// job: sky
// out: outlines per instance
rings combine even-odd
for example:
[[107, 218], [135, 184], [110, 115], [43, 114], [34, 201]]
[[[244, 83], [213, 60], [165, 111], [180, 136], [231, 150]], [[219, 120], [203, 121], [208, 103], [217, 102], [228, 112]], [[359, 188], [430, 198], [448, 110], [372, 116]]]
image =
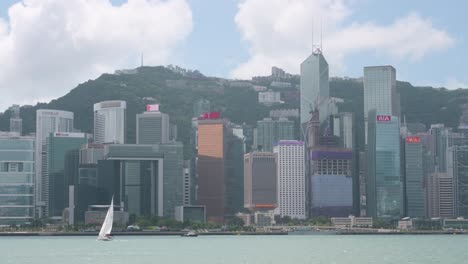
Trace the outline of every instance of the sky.
[[323, 53], [329, 63], [331, 76], [361, 77], [364, 66], [379, 65], [393, 65], [397, 71], [397, 79], [417, 85], [452, 88], [468, 88], [468, 68], [465, 63], [468, 58], [468, 20], [465, 13], [468, 8], [468, 1], [402, 0], [385, 1], [375, 0], [66, 0], [0, 0], [0, 111], [13, 104], [31, 104], [48, 101], [63, 95], [81, 83], [117, 69], [134, 68], [140, 64], [140, 54], [144, 53], [145, 65], [151, 66], [172, 64], [199, 70], [206, 75], [238, 79], [247, 79], [257, 75], [268, 75], [273, 65], [295, 74], [299, 73], [300, 63], [310, 55], [313, 45], [322, 45]]

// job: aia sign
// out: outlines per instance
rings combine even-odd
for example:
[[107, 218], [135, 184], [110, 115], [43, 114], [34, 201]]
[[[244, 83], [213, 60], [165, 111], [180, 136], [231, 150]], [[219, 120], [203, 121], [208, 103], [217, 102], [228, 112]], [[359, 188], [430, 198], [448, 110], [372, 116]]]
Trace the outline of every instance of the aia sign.
[[408, 136], [410, 137], [406, 137], [406, 142], [409, 144], [416, 144], [421, 143], [421, 138], [417, 136]]
[[380, 122], [391, 122], [391, 116], [389, 115], [377, 115], [377, 121]]

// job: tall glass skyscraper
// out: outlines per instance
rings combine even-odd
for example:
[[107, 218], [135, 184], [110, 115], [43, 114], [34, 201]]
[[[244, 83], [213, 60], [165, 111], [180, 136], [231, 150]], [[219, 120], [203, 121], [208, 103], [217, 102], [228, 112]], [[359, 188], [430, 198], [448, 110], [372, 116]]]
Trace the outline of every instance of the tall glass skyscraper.
[[283, 140], [294, 140], [294, 122], [289, 120], [285, 118], [281, 118], [278, 120], [274, 120], [270, 118], [266, 118], [257, 122], [257, 127], [255, 131], [254, 142], [255, 140], [255, 148], [259, 148], [261, 146], [262, 151], [273, 152], [273, 147], [278, 141]]
[[313, 111], [318, 108], [320, 115], [320, 121], [322, 122], [327, 118], [328, 112], [329, 86], [329, 69], [328, 64], [321, 51], [318, 48], [314, 53], [307, 58], [301, 65], [300, 98], [300, 118], [301, 124], [307, 123], [311, 119]]
[[125, 143], [126, 115], [126, 101], [105, 101], [94, 104], [94, 142], [100, 144], [108, 143], [121, 144]]
[[36, 175], [35, 179], [36, 197], [36, 212], [38, 217], [42, 217], [46, 204], [46, 193], [48, 190], [46, 179], [43, 179], [46, 166], [44, 158], [46, 154], [46, 140], [50, 133], [59, 132], [73, 132], [73, 125], [74, 115], [72, 112], [57, 110], [41, 109], [36, 111], [36, 134], [35, 157], [35, 171]]
[[407, 136], [405, 139], [405, 170], [406, 212], [407, 212], [406, 216], [411, 217], [417, 217], [424, 218], [426, 214], [425, 204], [424, 179], [423, 154], [423, 145], [419, 136]]
[[23, 137], [4, 135], [0, 135], [0, 221], [0, 225], [23, 224], [31, 221], [34, 217], [34, 137]]
[[400, 96], [396, 89], [396, 71], [394, 67], [390, 66], [373, 66], [364, 68], [364, 112], [366, 135], [366, 143], [367, 141], [367, 130], [369, 111], [374, 110], [381, 115], [391, 115], [400, 118]]
[[403, 215], [403, 193], [401, 172], [400, 149], [400, 125], [398, 117], [389, 115], [377, 115], [375, 110], [371, 110], [369, 113], [367, 154], [366, 160], [367, 166], [367, 179], [366, 183], [367, 199], [367, 216], [383, 218], [398, 218]]

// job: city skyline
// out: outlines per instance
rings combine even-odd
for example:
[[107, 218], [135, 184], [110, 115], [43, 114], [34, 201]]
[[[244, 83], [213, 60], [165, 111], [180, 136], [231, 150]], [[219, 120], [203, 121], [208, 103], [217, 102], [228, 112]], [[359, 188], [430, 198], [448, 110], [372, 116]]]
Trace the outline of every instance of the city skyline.
[[[249, 0], [220, 3], [215, 1], [171, 0], [162, 5], [152, 4], [148, 1], [142, 1], [137, 6], [136, 1], [104, 0], [89, 3], [73, 1], [62, 2], [48, 1], [33, 0], [24, 5], [15, 0], [7, 0], [0, 3], [1, 27], [9, 29], [0, 32], [0, 45], [6, 45], [13, 36], [19, 35], [12, 44], [17, 47], [13, 52], [0, 54], [8, 67], [0, 69], [6, 73], [0, 77], [0, 89], [16, 89], [16, 93], [9, 94], [0, 105], [4, 109], [9, 105], [5, 101], [11, 101], [21, 104], [31, 104], [39, 101], [44, 102], [63, 95], [78, 84], [114, 70], [139, 66], [143, 52], [145, 65], [160, 65], [175, 64], [184, 67], [199, 70], [207, 75], [234, 78], [248, 78], [252, 76], [265, 74], [271, 66], [278, 66], [292, 73], [299, 73], [299, 64], [311, 50], [312, 23], [315, 29], [315, 44], [319, 43], [321, 27], [323, 30], [323, 50], [330, 63], [331, 76], [343, 76], [360, 77], [362, 66], [392, 64], [399, 70], [399, 79], [411, 82], [416, 85], [444, 86], [448, 88], [466, 87], [467, 82], [461, 58], [467, 52], [462, 32], [467, 30], [454, 21], [463, 19], [462, 8], [442, 9], [442, 3], [425, 4], [420, 1], [389, 3], [373, 1], [333, 1], [329, 2], [307, 1], [297, 1], [286, 8], [281, 7], [282, 1], [278, 0], [268, 6], [270, 11], [264, 18], [269, 27], [261, 27], [255, 12], [267, 4], [261, 0]], [[119, 17], [142, 8], [149, 10], [140, 14], [144, 25], [137, 27], [144, 37], [125, 34], [128, 28], [119, 26]], [[180, 21], [174, 20], [173, 16], [164, 17], [174, 26], [174, 34], [159, 30], [161, 35], [156, 35], [146, 27], [155, 23], [149, 14], [158, 14], [170, 9]], [[116, 27], [122, 28], [116, 32], [118, 45], [112, 49], [102, 49], [108, 45], [97, 32], [112, 30]], [[58, 13], [57, 21], [51, 21], [40, 12], [30, 18], [28, 11], [36, 10], [39, 6], [49, 13]], [[42, 49], [41, 45], [31, 46], [26, 43], [40, 43], [45, 46], [49, 41], [63, 43], [63, 49]], [[85, 5], [100, 5], [102, 12], [86, 13]], [[86, 25], [101, 21], [106, 18], [109, 22], [91, 31]], [[390, 42], [379, 41], [379, 35], [399, 36]], [[62, 28], [65, 23], [73, 25], [83, 25], [83, 30]], [[30, 63], [21, 68], [16, 67], [18, 60], [27, 58]], [[47, 32], [62, 32], [63, 39], [54, 39]], [[76, 16], [65, 16], [71, 7], [77, 11]], [[88, 24], [81, 23], [84, 17], [93, 17]], [[297, 16], [294, 23], [286, 18], [291, 15]], [[61, 74], [63, 78], [52, 78], [50, 74]], [[390, 13], [384, 11], [390, 7], [398, 9]], [[208, 38], [216, 35], [221, 37], [209, 42]], [[102, 56], [96, 60], [95, 54], [99, 49]], [[270, 42], [277, 43], [276, 47], [269, 47]], [[217, 13], [208, 11], [217, 6]], [[219, 25], [226, 29], [219, 33]], [[79, 38], [71, 38], [69, 34], [75, 34]], [[289, 39], [293, 39], [300, 44], [291, 43]], [[160, 43], [159, 39], [166, 39], [165, 43]], [[66, 60], [75, 59], [75, 64]], [[28, 34], [32, 30], [38, 34]], [[5, 46], [7, 51], [12, 46]], [[456, 3], [463, 6], [467, 3]], [[444, 67], [436, 67], [442, 63]]]

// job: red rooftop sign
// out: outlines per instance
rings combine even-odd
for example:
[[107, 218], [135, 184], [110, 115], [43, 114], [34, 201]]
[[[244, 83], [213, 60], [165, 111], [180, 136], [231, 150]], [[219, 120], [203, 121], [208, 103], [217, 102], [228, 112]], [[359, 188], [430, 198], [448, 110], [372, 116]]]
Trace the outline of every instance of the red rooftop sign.
[[409, 144], [416, 144], [421, 143], [421, 138], [418, 136], [408, 136], [410, 137], [406, 137], [406, 142]]
[[220, 119], [221, 115], [220, 112], [206, 112], [204, 113], [203, 113], [201, 118], [204, 119]]
[[387, 115], [377, 115], [377, 121], [380, 122], [391, 122], [391, 116]]
[[151, 112], [158, 112], [159, 110], [159, 104], [150, 104], [152, 105], [147, 105], [146, 107], [146, 111]]

